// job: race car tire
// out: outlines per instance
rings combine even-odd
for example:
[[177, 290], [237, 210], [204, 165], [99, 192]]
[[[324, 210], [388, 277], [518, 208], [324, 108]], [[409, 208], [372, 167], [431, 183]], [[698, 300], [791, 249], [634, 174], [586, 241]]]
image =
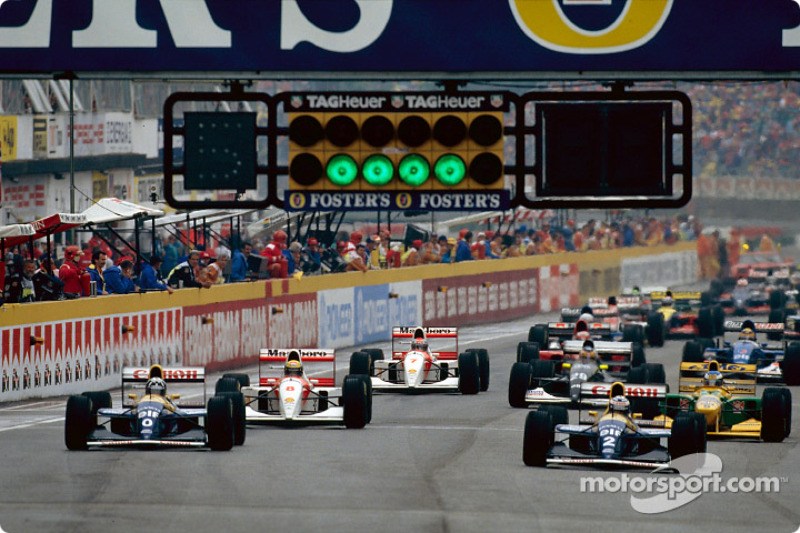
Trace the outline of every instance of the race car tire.
[[350, 359], [349, 372], [352, 375], [372, 375], [373, 366], [372, 359], [369, 353], [365, 351], [357, 351], [352, 354]]
[[538, 386], [537, 380], [541, 378], [551, 378], [555, 376], [553, 362], [545, 360], [535, 360], [530, 363], [532, 370], [532, 383], [534, 386]]
[[477, 394], [480, 390], [480, 371], [478, 357], [474, 352], [465, 352], [460, 354], [458, 358], [459, 374], [458, 388], [461, 393], [470, 395]]
[[543, 405], [539, 407], [539, 410], [545, 410], [549, 411], [552, 417], [553, 422], [554, 426], [561, 424], [569, 424], [569, 417], [567, 408], [563, 406], [555, 405]]
[[92, 411], [93, 415], [96, 415], [98, 410], [102, 408], [112, 408], [112, 403], [111, 394], [107, 391], [92, 391], [88, 392], [83, 392], [82, 395], [91, 399], [92, 403]]
[[[768, 317], [768, 323], [785, 323], [786, 315], [786, 310], [782, 309], [770, 309]], [[776, 341], [780, 341], [782, 339], [783, 333], [779, 331], [768, 331], [766, 336], [768, 340]]]
[[528, 363], [535, 360], [538, 360], [540, 355], [540, 344], [533, 342], [520, 342], [517, 347], [517, 362]]
[[689, 413], [679, 413], [672, 423], [671, 430], [671, 434], [668, 444], [668, 450], [672, 459], [696, 453], [698, 452], [698, 444], [701, 440], [700, 431], [698, 427], [697, 420]]
[[765, 389], [762, 395], [761, 432], [761, 438], [766, 442], [780, 442], [784, 440], [787, 432], [787, 413], [785, 407], [785, 400], [780, 388], [770, 387]]
[[80, 396], [70, 396], [67, 403], [65, 422], [65, 443], [68, 450], [87, 450], [87, 438], [96, 425], [96, 417], [93, 411], [92, 400], [89, 396], [82, 395]]
[[705, 453], [707, 450], [707, 422], [705, 416], [700, 413], [694, 412], [689, 413], [695, 424], [695, 435], [696, 439], [695, 444], [695, 453]]
[[713, 279], [710, 283], [710, 287], [709, 292], [711, 293], [712, 297], [716, 299], [720, 297], [724, 291], [724, 284], [721, 280], [717, 279]]
[[710, 338], [714, 337], [715, 328], [714, 327], [714, 322], [711, 308], [707, 307], [702, 307], [698, 313], [697, 320], [698, 336], [702, 338]]
[[207, 443], [210, 448], [215, 451], [226, 451], [233, 448], [235, 441], [235, 433], [233, 407], [231, 400], [228, 396], [215, 396], [209, 399], [207, 407], [207, 417], [205, 430], [207, 435]]
[[529, 363], [515, 362], [512, 366], [510, 376], [508, 390], [508, 400], [511, 407], [520, 408], [525, 408], [527, 405], [525, 400], [525, 396], [531, 384], [532, 371], [532, 367]]
[[704, 350], [708, 348], [714, 348], [716, 347], [714, 339], [710, 338], [698, 338], [697, 341], [702, 346]]
[[661, 313], [653, 312], [648, 315], [647, 320], [647, 326], [646, 331], [648, 343], [650, 346], [659, 347], [664, 345], [665, 334], [664, 327], [664, 317]]
[[373, 400], [372, 387], [372, 382], [370, 376], [366, 375], [358, 375], [364, 382], [366, 387], [367, 395], [367, 424], [371, 423], [372, 415], [372, 409], [373, 405], [372, 398]]
[[240, 445], [244, 444], [246, 436], [246, 424], [245, 403], [243, 394], [240, 392], [221, 392], [218, 396], [226, 397], [230, 399], [232, 406], [234, 433], [234, 445]]
[[700, 298], [701, 306], [705, 307], [709, 307], [712, 305], [713, 299], [712, 295], [709, 291], [705, 291], [701, 293]]
[[645, 339], [643, 328], [640, 324], [625, 324], [623, 328], [622, 342], [642, 343]]
[[479, 367], [480, 391], [483, 392], [487, 391], [489, 387], [490, 377], [490, 367], [488, 351], [485, 349], [468, 349], [467, 352], [473, 352], [477, 354]]
[[373, 366], [375, 361], [384, 360], [384, 355], [383, 350], [378, 348], [370, 348], [362, 350], [370, 355]]
[[636, 384], [646, 384], [648, 377], [647, 375], [648, 369], [646, 365], [642, 365], [642, 366], [630, 368], [626, 379], [627, 383]]
[[215, 387], [215, 395], [226, 392], [240, 392], [241, 388], [240, 382], [238, 379], [231, 377], [222, 377], [216, 382]]
[[770, 292], [769, 297], [769, 301], [770, 309], [781, 309], [785, 307], [786, 303], [786, 295], [783, 291], [775, 289]]
[[784, 408], [786, 419], [785, 437], [789, 437], [791, 433], [792, 413], [792, 402], [791, 391], [786, 388], [782, 388], [778, 390], [780, 390], [782, 394], [784, 402]]
[[713, 323], [714, 323], [714, 336], [720, 336], [724, 335], [724, 328], [725, 316], [724, 311], [720, 305], [715, 305], [711, 307]]
[[800, 385], [800, 343], [793, 342], [788, 345], [785, 352], [783, 361], [781, 363], [781, 368], [784, 382], [790, 386]]
[[351, 429], [358, 429], [362, 428], [367, 424], [369, 416], [369, 405], [368, 390], [364, 380], [359, 376], [351, 375], [347, 375], [344, 380], [342, 390], [342, 398], [344, 406], [344, 423], [346, 428]]
[[704, 349], [700, 342], [696, 341], [688, 341], [684, 346], [681, 361], [683, 363], [701, 363], [704, 359], [703, 355]]
[[666, 384], [666, 379], [665, 370], [663, 364], [659, 363], [648, 363], [644, 365], [647, 369], [646, 374], [647, 379], [646, 383], [653, 384]]
[[636, 367], [640, 366], [646, 363], [645, 353], [643, 345], [639, 342], [634, 342], [632, 347], [631, 366]]
[[249, 374], [243, 373], [227, 373], [223, 374], [222, 378], [231, 378], [236, 379], [239, 383], [241, 388], [245, 387], [249, 387], [251, 383]]
[[547, 454], [555, 439], [554, 425], [551, 413], [546, 410], [537, 410], [529, 412], [526, 418], [525, 424], [523, 446], [523, 461], [526, 466], [546, 466]]
[[530, 327], [528, 337], [528, 342], [534, 342], [538, 343], [540, 347], [548, 345], [549, 335], [548, 329], [546, 324], [540, 324]]

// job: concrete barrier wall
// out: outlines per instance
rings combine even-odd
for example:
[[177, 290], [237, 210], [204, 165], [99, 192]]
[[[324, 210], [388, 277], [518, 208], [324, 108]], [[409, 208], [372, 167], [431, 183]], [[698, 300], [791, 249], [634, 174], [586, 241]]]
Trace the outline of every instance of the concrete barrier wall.
[[370, 272], [308, 277], [298, 280], [273, 280], [176, 291], [173, 295], [154, 293], [109, 296], [68, 301], [4, 305], [0, 310], [0, 401], [62, 395], [117, 386], [122, 365], [201, 365], [212, 371], [239, 367], [255, 362], [260, 347], [340, 347], [387, 340], [393, 325], [417, 324], [458, 326], [507, 320], [579, 304], [588, 297], [615, 294], [632, 280], [658, 272], [674, 281], [664, 284], [687, 283], [696, 272], [693, 242], [673, 246], [537, 256]]

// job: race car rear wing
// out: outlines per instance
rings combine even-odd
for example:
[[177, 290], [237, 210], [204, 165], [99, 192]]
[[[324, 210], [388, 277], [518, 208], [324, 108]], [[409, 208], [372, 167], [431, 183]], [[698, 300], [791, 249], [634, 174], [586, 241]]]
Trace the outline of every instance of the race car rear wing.
[[655, 291], [650, 294], [652, 300], [660, 300], [664, 298], [670, 293], [673, 300], [700, 300], [702, 293], [697, 291]]
[[[162, 367], [158, 364], [150, 367], [122, 367], [122, 381], [121, 390], [123, 407], [134, 407], [137, 401], [127, 396], [135, 391], [142, 391], [150, 377], [161, 377], [168, 385], [167, 393], [170, 394], [174, 392], [169, 385], [182, 384], [205, 383], [205, 369], [201, 367]], [[174, 402], [179, 407], [205, 406], [205, 386], [202, 401], [190, 401], [186, 399], [179, 399]]]
[[[551, 337], [561, 338], [570, 337], [575, 333], [577, 323], [567, 322], [552, 322], [547, 324], [548, 332], [548, 336]], [[587, 323], [587, 330], [592, 335], [606, 336], [611, 334], [611, 329], [609, 325], [599, 322], [594, 322], [592, 323]]]
[[629, 398], [646, 398], [663, 399], [669, 391], [668, 385], [664, 384], [625, 384], [621, 388], [619, 383], [609, 383], [585, 382], [581, 384], [580, 397], [582, 403], [588, 402], [596, 405], [608, 402], [613, 387], [623, 389], [623, 395]]
[[733, 321], [729, 320], [724, 322], [724, 331], [729, 332], [740, 332], [745, 325], [749, 326], [756, 332], [784, 332], [785, 328], [785, 323], [754, 322], [749, 320], [741, 321]]
[[455, 350], [443, 351], [433, 350], [433, 346], [430, 347], [432, 354], [439, 359], [450, 360], [458, 360], [458, 327], [422, 327], [396, 326], [392, 328], [392, 355], [393, 359], [400, 359], [409, 351], [399, 349], [396, 345], [410, 344], [411, 340], [418, 336], [421, 332], [426, 340], [435, 339], [453, 339], [455, 342]]
[[[283, 369], [283, 364], [292, 359], [298, 360], [304, 365], [311, 363], [331, 363], [332, 377], [319, 377], [306, 375], [314, 385], [324, 387], [334, 387], [336, 382], [335, 349], [280, 348], [282, 349], [261, 349], [259, 355], [259, 385], [263, 387], [269, 387], [278, 383], [282, 376], [275, 375], [275, 371], [268, 375], [267, 370]], [[274, 363], [282, 363], [277, 365]]]
[[700, 363], [681, 363], [679, 377], [679, 392], [692, 393], [703, 387], [703, 376], [711, 369], [715, 369], [722, 373], [723, 379], [723, 387], [733, 394], [743, 394], [752, 395], [756, 394], [757, 364], [720, 363], [716, 361], [707, 361]]
[[[614, 354], [631, 354], [633, 350], [633, 342], [600, 341], [594, 341], [594, 349], [597, 354], [601, 356], [607, 354], [611, 355]], [[580, 353], [581, 350], [585, 341], [581, 340], [569, 340], [562, 343], [564, 353]]]

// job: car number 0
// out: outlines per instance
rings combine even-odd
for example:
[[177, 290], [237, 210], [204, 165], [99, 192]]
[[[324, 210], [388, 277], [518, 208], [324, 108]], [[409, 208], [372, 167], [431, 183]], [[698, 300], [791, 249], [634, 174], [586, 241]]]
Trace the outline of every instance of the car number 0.
[[153, 425], [153, 419], [149, 418], [144, 418], [141, 423], [143, 427], [149, 427]]

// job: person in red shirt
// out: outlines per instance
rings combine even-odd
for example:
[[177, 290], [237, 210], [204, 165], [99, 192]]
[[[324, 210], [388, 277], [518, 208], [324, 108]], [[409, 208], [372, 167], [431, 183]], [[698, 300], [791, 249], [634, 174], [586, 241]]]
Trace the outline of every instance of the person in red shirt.
[[84, 273], [79, 266], [80, 259], [83, 252], [78, 246], [71, 245], [66, 247], [64, 255], [65, 259], [59, 270], [59, 279], [64, 283], [63, 292], [69, 298], [79, 298], [82, 294], [82, 283], [81, 278]]
[[265, 246], [260, 255], [268, 259], [268, 268], [271, 278], [288, 278], [288, 261], [282, 252], [286, 247], [287, 234], [282, 230], [277, 230], [274, 234], [271, 242]]

